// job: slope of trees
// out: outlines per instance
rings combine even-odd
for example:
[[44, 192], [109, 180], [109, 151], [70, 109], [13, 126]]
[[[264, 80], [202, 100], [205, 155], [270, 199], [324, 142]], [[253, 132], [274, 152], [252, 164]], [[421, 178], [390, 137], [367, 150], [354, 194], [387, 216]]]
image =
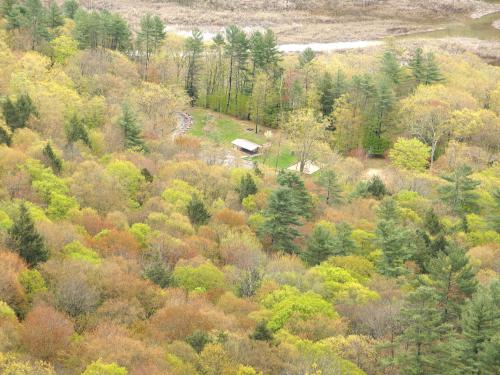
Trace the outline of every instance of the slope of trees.
[[[320, 55], [308, 50], [299, 55], [280, 55], [272, 31], [248, 34], [233, 25], [209, 43], [196, 30], [186, 41], [164, 33], [164, 23], [154, 15], [144, 15], [135, 35], [117, 14], [88, 11], [69, 0], [60, 8], [34, 0], [9, 0], [2, 2], [0, 36], [0, 374], [304, 374], [496, 374], [498, 370], [499, 327], [500, 173], [498, 158], [500, 71], [473, 57], [384, 47], [374, 52]], [[312, 176], [260, 163], [232, 166], [224, 141], [214, 145], [207, 136], [172, 136], [179, 112], [193, 105], [212, 119], [219, 111], [255, 121], [245, 123], [251, 135], [267, 140], [264, 153], [290, 152], [302, 170], [312, 160], [322, 168]], [[207, 120], [205, 132], [214, 124]]]

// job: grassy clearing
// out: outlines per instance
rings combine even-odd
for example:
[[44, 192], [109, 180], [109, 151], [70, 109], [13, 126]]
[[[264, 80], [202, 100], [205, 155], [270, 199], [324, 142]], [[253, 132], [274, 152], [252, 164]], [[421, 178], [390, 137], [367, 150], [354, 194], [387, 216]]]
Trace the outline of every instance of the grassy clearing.
[[193, 117], [193, 126], [189, 132], [190, 135], [205, 138], [220, 144], [230, 145], [233, 140], [237, 138], [241, 138], [260, 144], [264, 144], [264, 137], [260, 134], [256, 134], [246, 129], [254, 127], [251, 123], [237, 120], [233, 118], [202, 109], [195, 109], [190, 113]]
[[[248, 140], [263, 145], [266, 141], [262, 132], [257, 134], [247, 129], [253, 129], [254, 124], [250, 122], [238, 120], [232, 117], [210, 111], [205, 109], [195, 108], [190, 113], [193, 118], [193, 125], [188, 134], [194, 136], [209, 140], [216, 143], [227, 146], [231, 146], [231, 142], [235, 139], [240, 138]], [[278, 161], [275, 149], [266, 159], [261, 155], [253, 157], [250, 156], [246, 159], [255, 161], [272, 168], [276, 168], [276, 162], [279, 169], [286, 168], [296, 163], [296, 158], [290, 149], [287, 144], [282, 144]]]
[[278, 163], [276, 164], [277, 155], [272, 155], [268, 157], [264, 160], [261, 155], [249, 159], [258, 162], [272, 168], [278, 167], [278, 169], [282, 169], [287, 168], [297, 162], [297, 158], [294, 156], [289, 148], [286, 147], [281, 150], [278, 160]]

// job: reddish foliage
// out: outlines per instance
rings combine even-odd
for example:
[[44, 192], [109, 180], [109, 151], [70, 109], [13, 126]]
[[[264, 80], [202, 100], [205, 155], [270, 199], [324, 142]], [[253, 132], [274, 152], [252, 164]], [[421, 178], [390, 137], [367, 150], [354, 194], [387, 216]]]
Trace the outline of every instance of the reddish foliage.
[[38, 358], [46, 360], [53, 358], [60, 351], [64, 349], [69, 345], [73, 331], [73, 325], [71, 321], [67, 319], [65, 315], [59, 312], [52, 307], [44, 304], [40, 304], [35, 307], [27, 316], [24, 322], [24, 328], [22, 336], [23, 343], [31, 354]]

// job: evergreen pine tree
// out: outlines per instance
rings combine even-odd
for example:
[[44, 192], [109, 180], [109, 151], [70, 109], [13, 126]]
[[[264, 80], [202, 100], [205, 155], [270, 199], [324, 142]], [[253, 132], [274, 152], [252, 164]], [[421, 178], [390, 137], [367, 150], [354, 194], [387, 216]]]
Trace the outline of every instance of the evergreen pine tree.
[[412, 71], [412, 74], [414, 78], [417, 85], [421, 83], [425, 80], [425, 63], [423, 55], [423, 51], [421, 48], [417, 48], [412, 58], [409, 63], [409, 65]]
[[426, 58], [424, 72], [423, 83], [427, 85], [443, 81], [443, 77], [433, 54], [429, 53]]
[[250, 338], [254, 340], [265, 341], [271, 341], [273, 338], [273, 334], [271, 330], [267, 327], [267, 322], [265, 321], [260, 321], [256, 326], [254, 331], [250, 336]]
[[342, 189], [338, 181], [337, 175], [333, 170], [329, 169], [325, 169], [320, 172], [319, 181], [320, 185], [326, 189], [326, 204], [336, 204], [341, 202], [341, 197]]
[[15, 220], [12, 226], [9, 230], [9, 236], [8, 240], [10, 248], [18, 253], [31, 266], [35, 266], [39, 263], [47, 260], [49, 255], [48, 251], [41, 236], [36, 229], [33, 221], [25, 204], [23, 203], [20, 207], [19, 216]]
[[91, 148], [91, 142], [86, 128], [83, 120], [79, 118], [75, 113], [72, 116], [66, 124], [65, 130], [68, 143], [70, 145], [78, 141], [82, 141], [86, 145]]
[[8, 127], [13, 131], [17, 129], [25, 127], [31, 115], [37, 115], [37, 110], [28, 94], [22, 94], [15, 103], [9, 98], [7, 98], [2, 107], [4, 119]]
[[145, 181], [149, 183], [153, 182], [154, 178], [150, 171], [146, 168], [142, 168], [141, 171], [142, 176], [144, 177]]
[[489, 356], [488, 351], [489, 347], [494, 339], [494, 336], [500, 332], [500, 284], [497, 280], [488, 288], [482, 287], [475, 293], [472, 299], [468, 301], [464, 307], [461, 320], [462, 336], [459, 347], [460, 351], [460, 360], [463, 367], [462, 374], [488, 374], [484, 370], [490, 367], [484, 363], [484, 358]]
[[382, 71], [389, 81], [395, 85], [397, 85], [401, 83], [403, 76], [401, 65], [392, 51], [386, 51], [382, 57], [381, 66]]
[[498, 375], [500, 366], [500, 356], [497, 354], [500, 353], [500, 333], [496, 333], [489, 341], [485, 342], [483, 346], [483, 350], [479, 353], [480, 375]]
[[0, 126], [0, 144], [5, 144], [8, 146], [12, 145], [11, 144], [11, 136], [7, 130], [4, 127]]
[[299, 65], [301, 68], [313, 61], [316, 55], [314, 51], [310, 48], [308, 46], [299, 56]]
[[328, 116], [332, 113], [334, 100], [333, 95], [333, 80], [331, 75], [329, 72], [325, 72], [321, 78], [318, 84], [319, 97], [320, 109], [324, 116]]
[[55, 2], [51, 2], [49, 6], [48, 5], [47, 18], [47, 25], [48, 27], [53, 29], [57, 27], [61, 26], [64, 24], [64, 20], [62, 12], [59, 6]]
[[79, 7], [79, 4], [77, 0], [65, 0], [63, 4], [63, 7], [64, 13], [68, 18], [73, 19]]
[[239, 185], [236, 190], [239, 194], [240, 203], [244, 199], [250, 195], [256, 194], [258, 189], [256, 184], [253, 178], [250, 173], [247, 173], [247, 174], [241, 177]]
[[190, 201], [187, 206], [187, 213], [190, 220], [193, 225], [197, 226], [207, 224], [211, 216], [205, 206], [203, 202], [199, 197], [195, 195]]
[[376, 233], [378, 243], [382, 251], [382, 256], [379, 264], [380, 272], [385, 275], [392, 277], [396, 277], [402, 275], [407, 272], [404, 266], [405, 261], [409, 260], [414, 255], [415, 249], [415, 245], [411, 233], [406, 229], [397, 224], [394, 220], [381, 220], [377, 226]]
[[185, 40], [185, 49], [187, 57], [187, 71], [186, 76], [185, 89], [191, 100], [192, 106], [194, 103], [198, 97], [198, 90], [197, 86], [200, 54], [202, 53], [203, 49], [203, 37], [201, 31], [198, 29], [194, 29], [191, 36]]
[[472, 173], [472, 169], [466, 165], [460, 165], [449, 175], [440, 176], [449, 183], [438, 188], [441, 198], [453, 211], [456, 214], [463, 216], [467, 213], [473, 212], [477, 210], [478, 206], [477, 202], [478, 196], [476, 192], [474, 192], [475, 188], [480, 185], [480, 182], [476, 181], [469, 177]]
[[449, 333], [449, 327], [442, 324], [441, 314], [438, 308], [438, 298], [433, 288], [425, 286], [421, 286], [416, 290], [408, 294], [406, 298], [405, 304], [401, 312], [403, 331], [397, 340], [403, 347], [397, 358], [401, 374], [410, 375], [443, 375], [442, 366], [447, 355], [445, 349], [441, 344], [441, 340], [446, 340], [446, 337]]
[[350, 225], [344, 222], [340, 222], [336, 224], [336, 232], [333, 241], [335, 249], [334, 251], [334, 255], [338, 255], [342, 256], [351, 254], [355, 248], [355, 244], [352, 238], [352, 229]]
[[392, 122], [391, 115], [394, 105], [394, 94], [388, 82], [384, 80], [378, 85], [377, 94], [373, 103], [366, 115], [367, 117], [367, 121], [364, 127], [363, 136], [363, 148], [371, 155], [382, 155], [389, 146], [389, 142], [384, 135]]
[[367, 192], [371, 194], [374, 198], [380, 199], [384, 196], [388, 194], [388, 192], [381, 178], [377, 175], [376, 175], [372, 177], [368, 183], [367, 188]]
[[436, 291], [443, 322], [454, 322], [458, 320], [462, 306], [465, 302], [475, 292], [477, 285], [474, 272], [464, 249], [456, 244], [450, 244], [445, 250], [446, 253], [441, 253], [435, 258], [430, 260], [428, 267], [430, 283]]
[[299, 234], [295, 227], [300, 225], [299, 216], [302, 211], [297, 202], [294, 191], [288, 187], [282, 187], [272, 192], [268, 202], [268, 207], [265, 213], [266, 221], [261, 228], [261, 234], [270, 236], [271, 242], [271, 247], [275, 250], [279, 250], [291, 253], [296, 252], [296, 247], [293, 241]]
[[155, 256], [152, 260], [150, 264], [148, 265], [144, 271], [143, 276], [144, 277], [162, 288], [166, 288], [171, 283], [172, 277], [171, 271], [168, 267], [162, 260], [160, 256]]
[[336, 246], [334, 237], [331, 232], [327, 229], [320, 225], [316, 225], [312, 233], [307, 242], [306, 248], [301, 254], [301, 258], [307, 263], [312, 266], [316, 265], [322, 262], [327, 259], [334, 254], [336, 250]]
[[407, 272], [403, 264], [408, 260], [414, 258], [417, 251], [416, 237], [412, 232], [401, 225], [399, 212], [396, 203], [393, 199], [387, 199], [382, 201], [378, 211], [378, 215], [380, 220], [376, 228], [377, 241], [382, 252], [382, 256], [379, 262], [380, 273], [388, 276], [397, 277]]
[[55, 174], [59, 174], [61, 172], [62, 168], [62, 161], [54, 152], [50, 144], [50, 142], [48, 142], [46, 146], [45, 146], [43, 150], [43, 154], [47, 160], [48, 166], [52, 169]]
[[493, 197], [495, 202], [495, 206], [492, 209], [492, 214], [490, 215], [490, 219], [491, 227], [496, 231], [500, 233], [500, 188], [497, 188], [492, 194]]
[[442, 232], [444, 230], [444, 226], [443, 225], [440, 221], [433, 208], [431, 208], [426, 211], [424, 219], [424, 227], [431, 235], [435, 236]]
[[309, 193], [305, 187], [304, 182], [297, 173], [291, 171], [283, 170], [279, 172], [277, 179], [279, 185], [290, 188], [293, 193], [293, 197], [295, 201], [295, 205], [300, 211], [302, 216], [307, 218], [311, 215], [313, 207], [312, 199]]
[[128, 149], [136, 151], [145, 151], [145, 145], [143, 140], [141, 136], [141, 130], [131, 109], [128, 105], [124, 105], [122, 109], [122, 116], [120, 119], [119, 124], [123, 131], [124, 136], [125, 146]]

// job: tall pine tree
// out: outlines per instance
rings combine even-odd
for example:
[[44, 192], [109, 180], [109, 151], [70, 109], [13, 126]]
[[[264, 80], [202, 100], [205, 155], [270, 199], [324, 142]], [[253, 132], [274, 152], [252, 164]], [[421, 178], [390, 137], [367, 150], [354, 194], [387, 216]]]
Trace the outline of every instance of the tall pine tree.
[[284, 251], [290, 253], [296, 252], [297, 248], [293, 241], [299, 234], [296, 228], [300, 224], [299, 217], [301, 213], [301, 209], [296, 200], [294, 191], [288, 187], [281, 187], [273, 192], [269, 198], [268, 207], [265, 213], [266, 220], [260, 231], [262, 235], [269, 235], [271, 242], [271, 247], [275, 250]]
[[476, 211], [478, 208], [477, 200], [479, 196], [474, 190], [481, 183], [469, 177], [472, 173], [472, 168], [466, 165], [462, 165], [454, 169], [454, 170], [451, 174], [440, 176], [449, 183], [438, 188], [441, 199], [452, 209], [454, 213], [463, 216], [468, 213]]
[[49, 253], [42, 238], [36, 229], [33, 221], [25, 204], [24, 203], [20, 205], [19, 216], [15, 219], [13, 224], [9, 231], [9, 235], [8, 242], [11, 249], [19, 253], [20, 256], [25, 259], [29, 266], [35, 266], [39, 263], [48, 260]]
[[119, 126], [122, 128], [124, 136], [125, 148], [136, 151], [145, 151], [146, 148], [143, 140], [141, 136], [141, 131], [134, 114], [131, 109], [129, 105], [125, 104], [122, 109], [122, 115], [119, 122]]

